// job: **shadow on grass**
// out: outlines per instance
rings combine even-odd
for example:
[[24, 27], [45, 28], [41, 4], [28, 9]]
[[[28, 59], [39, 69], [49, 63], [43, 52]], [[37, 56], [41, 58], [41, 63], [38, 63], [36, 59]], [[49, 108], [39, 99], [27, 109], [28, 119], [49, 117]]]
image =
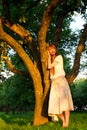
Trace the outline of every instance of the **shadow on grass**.
[[9, 114], [7, 116], [4, 112], [0, 112], [0, 116], [2, 119], [3, 120], [7, 123], [5, 124], [14, 124], [23, 125], [27, 125], [28, 123], [32, 125], [33, 123], [33, 112], [29, 112], [24, 114], [16, 114], [12, 115], [14, 114]]

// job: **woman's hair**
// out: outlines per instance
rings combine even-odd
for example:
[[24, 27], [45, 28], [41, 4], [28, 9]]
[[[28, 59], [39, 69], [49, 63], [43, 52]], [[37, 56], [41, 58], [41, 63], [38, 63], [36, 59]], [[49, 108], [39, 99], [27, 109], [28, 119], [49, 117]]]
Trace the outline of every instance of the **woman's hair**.
[[56, 50], [56, 54], [55, 54], [57, 57], [58, 53], [56, 46], [53, 44], [49, 44], [49, 47], [48, 45], [47, 50], [51, 50], [49, 49], [54, 48]]
[[[55, 55], [56, 56], [58, 56], [58, 54], [56, 46], [53, 44], [49, 44], [49, 46], [47, 48], [48, 51], [53, 48], [54, 48], [56, 52]], [[55, 58], [54, 56], [51, 56], [51, 62], [53, 62]]]

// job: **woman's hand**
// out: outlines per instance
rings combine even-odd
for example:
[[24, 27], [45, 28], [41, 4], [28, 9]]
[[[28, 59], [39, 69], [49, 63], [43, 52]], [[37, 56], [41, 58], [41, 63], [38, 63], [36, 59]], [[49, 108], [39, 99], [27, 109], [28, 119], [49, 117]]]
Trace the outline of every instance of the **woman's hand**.
[[51, 59], [51, 55], [50, 55], [49, 51], [47, 51], [48, 55], [48, 58]]
[[48, 55], [48, 69], [50, 69], [51, 60], [51, 56], [49, 52], [50, 51], [47, 51]]

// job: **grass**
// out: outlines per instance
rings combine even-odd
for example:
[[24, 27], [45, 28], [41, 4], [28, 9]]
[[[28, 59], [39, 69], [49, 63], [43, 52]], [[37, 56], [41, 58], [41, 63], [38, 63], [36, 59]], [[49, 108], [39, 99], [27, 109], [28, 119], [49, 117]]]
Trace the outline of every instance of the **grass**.
[[32, 125], [33, 119], [33, 112], [31, 112], [23, 114], [11, 115], [13, 114], [6, 115], [5, 113], [1, 112], [0, 113], [0, 130], [66, 130], [64, 129], [69, 130], [87, 130], [87, 112], [81, 113], [77, 113], [75, 112], [71, 113], [69, 127], [67, 128], [63, 128], [62, 129], [61, 124], [60, 120], [59, 122], [50, 122], [46, 124], [38, 126], [34, 126]]

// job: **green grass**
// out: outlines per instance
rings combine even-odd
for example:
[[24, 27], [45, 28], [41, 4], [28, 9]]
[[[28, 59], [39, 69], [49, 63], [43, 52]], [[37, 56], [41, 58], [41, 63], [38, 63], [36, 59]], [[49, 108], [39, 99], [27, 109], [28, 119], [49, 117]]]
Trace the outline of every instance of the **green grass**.
[[77, 113], [75, 112], [71, 113], [69, 127], [67, 128], [63, 128], [62, 129], [61, 124], [60, 120], [59, 122], [50, 122], [46, 124], [38, 126], [34, 126], [32, 125], [33, 121], [33, 112], [22, 114], [13, 115], [11, 114], [7, 115], [4, 113], [0, 112], [0, 130], [66, 130], [64, 129], [69, 130], [87, 130], [87, 112], [81, 113]]

